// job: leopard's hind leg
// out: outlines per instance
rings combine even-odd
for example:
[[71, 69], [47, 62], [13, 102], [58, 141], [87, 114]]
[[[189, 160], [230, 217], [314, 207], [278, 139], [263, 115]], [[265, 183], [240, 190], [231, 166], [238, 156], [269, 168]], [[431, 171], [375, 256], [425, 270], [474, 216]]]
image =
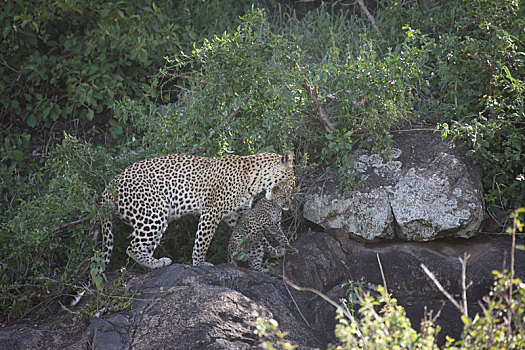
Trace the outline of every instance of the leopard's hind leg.
[[160, 210], [157, 214], [158, 220], [148, 224], [138, 223], [134, 225], [133, 237], [127, 250], [127, 254], [137, 262], [146, 267], [154, 269], [169, 265], [173, 262], [170, 258], [165, 257], [158, 259], [154, 258], [153, 254], [161, 239], [168, 225], [168, 213]]
[[262, 266], [263, 261], [264, 257], [264, 247], [262, 243], [261, 242], [257, 242], [257, 244], [253, 244], [251, 248], [249, 253], [247, 253], [247, 255], [246, 259], [248, 262], [249, 268], [253, 270], [260, 271], [265, 271], [265, 270]]

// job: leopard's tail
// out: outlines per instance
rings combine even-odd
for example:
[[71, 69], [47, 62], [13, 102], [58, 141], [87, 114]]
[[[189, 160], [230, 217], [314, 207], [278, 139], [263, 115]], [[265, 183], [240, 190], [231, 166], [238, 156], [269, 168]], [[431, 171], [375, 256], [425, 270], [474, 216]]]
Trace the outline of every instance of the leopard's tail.
[[[113, 248], [113, 241], [112, 222], [110, 218], [104, 218], [101, 223], [102, 239], [103, 243], [102, 252], [102, 257], [104, 264], [105, 268], [109, 264]], [[100, 271], [101, 273], [104, 271]]]
[[[103, 243], [102, 252], [102, 257], [104, 265], [98, 272], [98, 274], [102, 274], [109, 263], [113, 247], [112, 221], [110, 216], [104, 215], [100, 222], [101, 226], [102, 238]], [[73, 299], [70, 305], [72, 307], [78, 304], [88, 288], [90, 288], [92, 280], [90, 281], [87, 286], [79, 288], [77, 292], [73, 297]], [[107, 188], [103, 194], [102, 206], [105, 206], [109, 202], [108, 197]]]

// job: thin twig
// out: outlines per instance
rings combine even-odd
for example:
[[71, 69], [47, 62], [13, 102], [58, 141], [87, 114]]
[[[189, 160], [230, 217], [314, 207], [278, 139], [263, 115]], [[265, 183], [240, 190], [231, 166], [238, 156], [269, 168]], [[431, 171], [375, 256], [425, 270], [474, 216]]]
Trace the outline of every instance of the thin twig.
[[[321, 292], [312, 288], [304, 287], [300, 287], [295, 284], [289, 280], [285, 275], [283, 269], [283, 281], [291, 286], [295, 289], [301, 291], [306, 291], [311, 292], [319, 296], [326, 301], [335, 307], [336, 309], [341, 311], [350, 321], [355, 327], [355, 331], [357, 332], [358, 337], [362, 337], [362, 333], [361, 328], [359, 324], [346, 307], [346, 310], [339, 305], [337, 303]], [[353, 342], [351, 343], [355, 348], [358, 345]]]
[[208, 138], [208, 140], [210, 140], [215, 136], [216, 132], [220, 130], [236, 116], [242, 109], [242, 105], [247, 102], [248, 98], [247, 96], [238, 107], [236, 107], [234, 111], [229, 115], [227, 119], [222, 122], [219, 126], [219, 127], [214, 130], [212, 130]]
[[[61, 309], [71, 314], [72, 314], [76, 315], [80, 313], [79, 311], [73, 311], [64, 305], [59, 301], [60, 302], [58, 302], [61, 307]], [[73, 305], [74, 306], [77, 304]]]
[[370, 21], [373, 27], [382, 39], [382, 37], [383, 37], [381, 32], [375, 23], [375, 19], [374, 18], [368, 10], [362, 0], [357, 0], [358, 3], [361, 8]]
[[306, 93], [314, 99], [314, 103], [318, 113], [318, 115], [311, 114], [307, 112], [303, 111], [302, 112], [308, 115], [317, 119], [324, 125], [325, 129], [328, 133], [333, 133], [335, 129], [334, 125], [333, 125], [323, 107], [319, 99], [317, 89], [312, 87], [309, 81], [305, 78], [305, 82], [302, 87]]
[[[514, 215], [513, 220], [512, 237], [511, 250], [510, 273], [510, 278], [511, 282], [509, 285], [509, 292], [508, 296], [509, 300], [509, 306], [512, 299], [513, 289], [513, 285], [512, 281], [514, 278], [514, 263], [515, 255], [516, 237], [516, 233], [518, 229], [518, 218], [520, 211], [516, 210], [513, 214]], [[509, 320], [508, 325], [507, 334], [510, 335], [512, 331], [511, 326], [511, 321], [513, 312], [511, 306], [507, 310], [507, 316]]]
[[464, 312], [463, 308], [452, 296], [448, 291], [446, 291], [439, 281], [435, 277], [434, 273], [430, 272], [428, 268], [422, 263], [420, 266], [435, 284], [438, 288], [449, 300], [455, 306], [456, 306], [461, 313], [464, 314]]
[[[287, 285], [287, 283], [284, 284], [284, 285], [294, 304], [300, 315], [304, 321], [307, 325], [307, 326], [311, 328], [311, 326], [303, 314], [296, 301], [292, 294]], [[285, 273], [285, 260], [286, 254], [283, 258], [282, 265], [282, 274], [284, 277]]]
[[421, 131], [435, 131], [435, 128], [414, 128], [412, 129], [405, 129], [391, 130], [390, 133], [399, 133], [404, 132]]
[[382, 266], [378, 253], [376, 253], [376, 255], [380, 270], [384, 286], [386, 292], [388, 293], [387, 283], [386, 280]]
[[301, 291], [306, 291], [311, 292], [319, 296], [337, 309], [342, 311], [346, 317], [350, 319], [352, 322], [356, 322], [357, 325], [357, 323], [354, 317], [350, 313], [346, 311], [339, 305], [337, 303], [321, 292], [315, 289], [307, 287], [301, 287], [297, 285], [291, 281], [287, 278], [283, 270], [283, 281], [288, 284], [295, 289]]
[[87, 217], [83, 217], [83, 218], [63, 224], [57, 227], [53, 228], [53, 231], [60, 231], [70, 226], [77, 225], [86, 221], [87, 221], [88, 218]]
[[462, 267], [462, 297], [464, 314], [468, 319], [468, 309], [467, 298], [466, 293], [469, 286], [470, 288], [470, 283], [467, 287], [466, 282], [466, 268], [467, 262], [471, 255], [467, 253], [464, 253], [464, 257], [459, 259], [461, 263]]

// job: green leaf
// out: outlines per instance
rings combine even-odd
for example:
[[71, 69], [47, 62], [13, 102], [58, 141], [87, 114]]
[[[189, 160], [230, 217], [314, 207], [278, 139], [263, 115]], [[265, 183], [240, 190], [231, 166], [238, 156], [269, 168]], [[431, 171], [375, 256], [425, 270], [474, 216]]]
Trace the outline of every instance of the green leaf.
[[29, 115], [26, 121], [27, 125], [32, 128], [33, 128], [37, 125], [38, 121], [35, 115], [33, 113]]
[[9, 157], [13, 160], [18, 161], [20, 161], [26, 158], [26, 154], [23, 151], [19, 150], [12, 150], [10, 153]]
[[94, 115], [94, 111], [90, 109], [88, 109], [87, 116], [86, 115], [87, 120], [91, 121], [92, 119], [93, 121]]
[[123, 129], [121, 125], [116, 124], [111, 126], [110, 126], [109, 130], [113, 138], [117, 138], [119, 136], [123, 133]]
[[3, 31], [3, 37], [5, 38], [9, 35], [11, 27], [10, 26], [6, 26]]

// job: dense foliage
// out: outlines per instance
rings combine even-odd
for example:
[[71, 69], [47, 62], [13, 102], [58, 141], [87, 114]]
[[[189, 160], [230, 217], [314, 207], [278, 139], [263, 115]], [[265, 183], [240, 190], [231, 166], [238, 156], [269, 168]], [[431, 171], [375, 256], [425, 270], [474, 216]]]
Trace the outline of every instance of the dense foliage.
[[340, 309], [338, 316], [339, 321], [335, 332], [339, 342], [331, 348], [339, 350], [346, 349], [445, 349], [449, 350], [468, 349], [522, 349], [525, 343], [524, 321], [525, 311], [525, 304], [524, 283], [506, 271], [503, 273], [495, 272], [495, 281], [489, 297], [485, 299], [482, 305], [484, 312], [472, 318], [462, 315], [464, 326], [460, 339], [447, 338], [446, 344], [439, 346], [437, 336], [440, 331], [440, 327], [434, 324], [435, 320], [430, 313], [426, 315], [420, 326], [420, 332], [414, 329], [404, 309], [392, 295], [388, 294], [383, 286], [378, 286], [379, 296], [374, 296], [369, 292], [357, 291], [359, 300], [359, 317], [351, 320], [344, 316]]
[[[0, 118], [2, 141], [0, 145], [0, 314], [9, 319], [20, 317], [66, 292], [70, 284], [78, 284], [97, 260], [90, 261], [98, 217], [105, 214], [98, 204], [100, 194], [113, 175], [136, 160], [168, 152], [188, 152], [212, 156], [228, 153], [244, 154], [291, 149], [295, 150], [299, 180], [304, 182], [311, 167], [321, 165], [337, 171], [347, 191], [356, 187], [350, 152], [357, 147], [366, 147], [380, 154], [388, 152], [392, 132], [409, 124], [421, 124], [461, 141], [483, 170], [485, 195], [489, 208], [500, 207], [507, 211], [525, 204], [525, 112], [524, 108], [525, 66], [525, 9], [517, 0], [437, 1], [422, 9], [415, 0], [378, 0], [374, 27], [358, 6], [348, 6], [338, 0], [299, 14], [275, 2], [239, 1], [77, 1], [39, 2], [30, 6], [22, 0], [6, 1], [0, 16], [3, 37], [0, 43]], [[178, 236], [165, 238], [175, 245], [175, 262], [190, 256], [193, 229], [183, 230], [177, 225]], [[272, 5], [272, 12], [250, 7]], [[221, 255], [211, 257], [213, 262], [220, 262]]]
[[[31, 2], [14, 0], [5, 2], [0, 13], [2, 36], [0, 43], [0, 140], [0, 245], [0, 314], [8, 319], [23, 316], [42, 300], [51, 300], [63, 294], [71, 283], [76, 284], [89, 268], [86, 259], [92, 255], [92, 237], [99, 214], [98, 199], [104, 186], [117, 171], [147, 155], [141, 150], [131, 151], [128, 144], [138, 129], [125, 117], [112, 117], [121, 100], [139, 100], [149, 88], [151, 79], [165, 63], [165, 58], [178, 52], [191, 50], [191, 44], [213, 34], [236, 26], [239, 22], [238, 16], [251, 7], [251, 1], [223, 1], [217, 2], [173, 1], [85, 1]], [[112, 140], [118, 146], [110, 148], [90, 144], [68, 134], [83, 138], [96, 136], [102, 134], [98, 140]]]

